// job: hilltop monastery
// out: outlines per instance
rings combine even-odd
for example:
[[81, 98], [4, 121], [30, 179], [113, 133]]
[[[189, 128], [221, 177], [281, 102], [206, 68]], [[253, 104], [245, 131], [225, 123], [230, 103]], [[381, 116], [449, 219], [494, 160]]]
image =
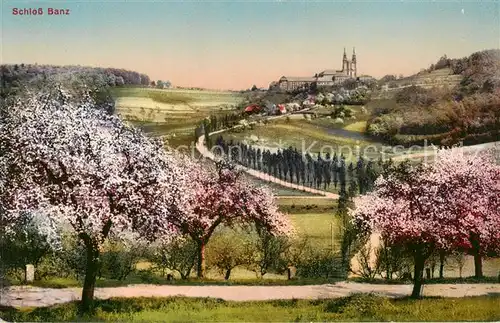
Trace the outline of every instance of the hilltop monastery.
[[348, 59], [345, 48], [344, 51], [342, 61], [342, 70], [330, 70], [328, 69], [316, 74], [311, 77], [296, 77], [284, 76], [279, 79], [278, 84], [279, 88], [285, 91], [292, 91], [299, 88], [307, 87], [313, 83], [316, 83], [318, 87], [338, 85], [349, 79], [358, 79], [362, 81], [367, 79], [371, 79], [372, 77], [364, 75], [357, 77], [357, 62], [355, 49], [353, 47], [353, 52], [351, 60]]

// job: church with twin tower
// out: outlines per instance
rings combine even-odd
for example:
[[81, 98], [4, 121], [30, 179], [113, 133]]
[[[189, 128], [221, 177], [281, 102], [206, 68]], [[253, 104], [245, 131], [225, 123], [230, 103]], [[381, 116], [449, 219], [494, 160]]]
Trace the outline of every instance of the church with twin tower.
[[349, 76], [355, 78], [357, 77], [357, 73], [356, 58], [355, 48], [353, 48], [353, 51], [351, 60], [348, 60], [345, 47], [344, 48], [343, 58], [342, 65], [342, 70], [337, 72], [343, 73], [344, 72]]
[[[355, 48], [353, 48], [351, 60], [349, 60], [345, 47], [342, 60], [342, 70], [334, 70], [328, 69], [318, 73], [310, 77], [303, 77], [285, 76], [281, 77], [278, 83], [279, 88], [285, 91], [293, 91], [297, 89], [309, 87], [313, 83], [320, 87], [338, 85], [349, 79], [358, 79], [357, 61]], [[371, 78], [368, 76], [362, 76], [362, 78]]]

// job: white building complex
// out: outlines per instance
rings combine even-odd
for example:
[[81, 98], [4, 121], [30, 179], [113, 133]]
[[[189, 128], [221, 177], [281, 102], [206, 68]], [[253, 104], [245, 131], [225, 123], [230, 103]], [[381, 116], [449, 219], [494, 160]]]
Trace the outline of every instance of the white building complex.
[[349, 79], [358, 79], [362, 81], [365, 81], [373, 77], [363, 75], [359, 77], [357, 75], [357, 61], [354, 47], [351, 60], [348, 59], [345, 48], [344, 49], [342, 64], [342, 70], [330, 70], [328, 69], [318, 73], [311, 77], [296, 77], [284, 76], [279, 79], [278, 84], [279, 88], [285, 91], [291, 91], [309, 86], [313, 83], [316, 83], [318, 87], [338, 85]]

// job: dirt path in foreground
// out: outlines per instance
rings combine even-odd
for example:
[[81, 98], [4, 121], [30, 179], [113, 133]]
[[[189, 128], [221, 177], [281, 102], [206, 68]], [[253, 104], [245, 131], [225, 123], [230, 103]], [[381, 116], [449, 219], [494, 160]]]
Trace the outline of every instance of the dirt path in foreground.
[[[335, 284], [295, 286], [205, 286], [145, 285], [131, 285], [126, 287], [106, 288], [96, 288], [95, 293], [96, 298], [103, 299], [114, 297], [163, 297], [174, 296], [219, 298], [232, 301], [248, 301], [282, 299], [313, 299], [345, 297], [353, 293], [374, 293], [388, 297], [402, 297], [410, 295], [413, 285], [395, 285], [367, 284], [347, 282], [340, 282]], [[81, 295], [81, 288], [54, 289], [23, 286], [15, 286], [0, 291], [0, 305], [19, 307], [39, 307], [79, 300]], [[500, 293], [500, 284], [437, 284], [424, 286], [423, 296], [461, 297], [494, 294]]]

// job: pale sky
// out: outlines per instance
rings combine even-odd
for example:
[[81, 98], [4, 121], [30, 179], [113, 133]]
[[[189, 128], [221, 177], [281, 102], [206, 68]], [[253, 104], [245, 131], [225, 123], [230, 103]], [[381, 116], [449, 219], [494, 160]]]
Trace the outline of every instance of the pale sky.
[[[350, 56], [355, 46], [358, 60], [358, 73], [380, 77], [386, 74], [413, 74], [435, 62], [444, 54], [451, 58], [467, 56], [476, 51], [500, 47], [500, 1], [473, 1], [286, 1], [130, 1], [24, 1], [2, 0], [1, 58], [3, 63], [27, 63], [95, 66], [124, 68], [147, 74], [154, 80], [170, 80], [174, 85], [203, 87], [215, 89], [244, 89], [254, 85], [265, 87], [282, 76], [311, 76], [325, 69], [340, 69], [344, 46]], [[13, 15], [13, 8], [42, 8], [45, 15]], [[66, 16], [48, 16], [48, 8], [67, 8], [71, 13]]]

